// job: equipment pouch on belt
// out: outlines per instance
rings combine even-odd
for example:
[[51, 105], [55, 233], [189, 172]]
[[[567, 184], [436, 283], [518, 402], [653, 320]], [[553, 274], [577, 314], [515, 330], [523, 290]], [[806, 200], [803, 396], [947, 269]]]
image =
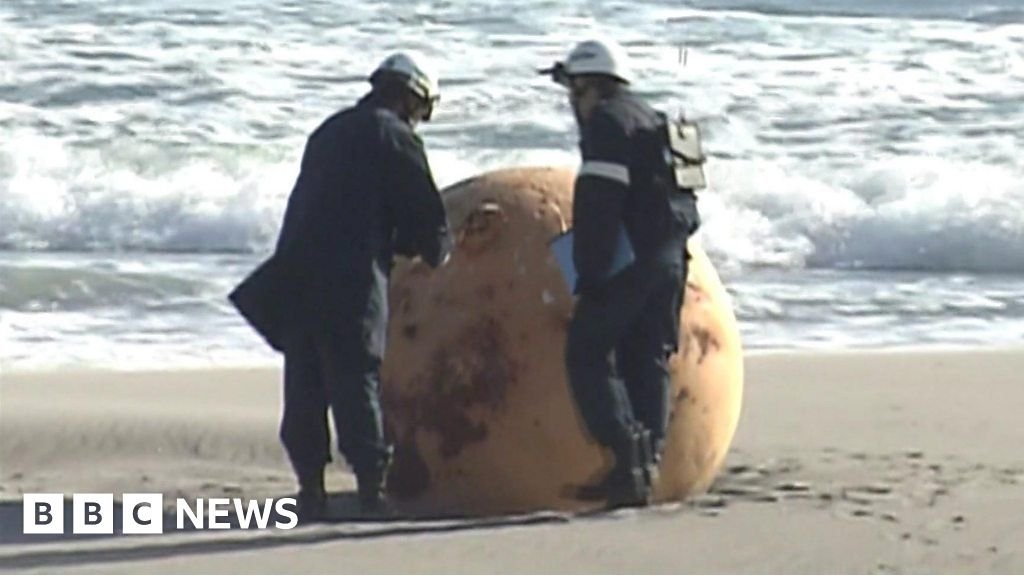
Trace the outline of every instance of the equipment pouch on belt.
[[700, 131], [698, 125], [682, 118], [666, 122], [667, 140], [667, 146], [666, 159], [671, 162], [677, 185], [679, 189], [694, 191], [706, 188], [706, 180], [703, 168], [706, 158], [702, 150]]

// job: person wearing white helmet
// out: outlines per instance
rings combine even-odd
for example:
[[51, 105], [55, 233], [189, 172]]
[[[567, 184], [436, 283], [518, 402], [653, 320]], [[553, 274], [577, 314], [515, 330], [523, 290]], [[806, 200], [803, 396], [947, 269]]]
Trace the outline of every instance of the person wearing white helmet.
[[321, 519], [327, 507], [323, 470], [330, 459], [330, 435], [326, 413], [332, 412], [340, 451], [356, 474], [360, 505], [367, 512], [386, 510], [384, 484], [391, 453], [384, 437], [379, 395], [379, 370], [384, 352], [388, 315], [388, 281], [394, 255], [420, 258], [434, 268], [446, 262], [453, 245], [446, 213], [420, 139], [413, 131], [418, 122], [429, 120], [439, 97], [437, 78], [422, 59], [405, 52], [388, 56], [368, 78], [373, 89], [354, 106], [331, 115], [308, 137], [299, 174], [290, 196], [274, 255], [234, 290], [230, 298], [243, 315], [285, 359], [283, 416], [279, 433], [299, 482], [299, 516], [304, 521]]
[[[652, 489], [668, 421], [669, 357], [678, 347], [680, 310], [687, 269], [686, 241], [699, 225], [695, 193], [678, 182], [669, 135], [670, 122], [629, 90], [635, 80], [625, 50], [613, 41], [589, 40], [576, 45], [565, 60], [541, 71], [569, 90], [569, 99], [579, 126], [582, 161], [574, 186], [573, 221], [573, 261], [579, 276], [575, 289], [578, 296], [566, 342], [566, 368], [576, 403], [592, 437], [615, 454], [616, 463], [605, 479], [579, 489], [578, 499], [604, 499], [609, 507], [645, 505]], [[621, 238], [626, 237], [633, 262], [619, 271], [613, 266], [622, 250]]]
[[[570, 90], [571, 103], [578, 122], [582, 121], [580, 114], [587, 115], [598, 101], [593, 97], [599, 93], [591, 93], [587, 88], [596, 84], [604, 88], [600, 92], [606, 93], [612, 90], [618, 85], [628, 85], [632, 83], [633, 77], [627, 53], [618, 43], [608, 40], [589, 40], [578, 43], [569, 53], [565, 61], [556, 63], [551, 67], [539, 72], [551, 76], [554, 81]], [[582, 101], [578, 97], [588, 96]]]

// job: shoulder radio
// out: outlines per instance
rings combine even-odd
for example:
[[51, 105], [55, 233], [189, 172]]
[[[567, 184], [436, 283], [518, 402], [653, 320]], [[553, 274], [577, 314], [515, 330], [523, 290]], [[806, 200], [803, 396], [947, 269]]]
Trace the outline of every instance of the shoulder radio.
[[666, 120], [666, 161], [670, 163], [675, 177], [677, 187], [682, 190], [698, 191], [706, 188], [707, 184], [703, 166], [706, 161], [706, 157], [703, 153], [699, 126], [695, 123], [681, 117], [675, 120]]

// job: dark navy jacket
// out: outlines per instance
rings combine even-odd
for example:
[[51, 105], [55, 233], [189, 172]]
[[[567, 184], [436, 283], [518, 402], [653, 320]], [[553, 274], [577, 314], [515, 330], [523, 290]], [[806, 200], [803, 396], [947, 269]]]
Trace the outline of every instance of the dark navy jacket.
[[624, 226], [632, 243], [638, 264], [649, 265], [682, 266], [685, 258], [687, 237], [699, 226], [695, 197], [692, 191], [677, 189], [667, 146], [666, 118], [625, 89], [599, 103], [581, 130], [582, 163], [575, 182], [573, 211], [574, 243], [574, 263], [579, 274], [578, 291], [585, 293], [604, 284], [614, 256], [619, 227]]
[[[353, 107], [330, 116], [308, 137], [300, 172], [289, 200], [274, 256], [262, 267], [265, 280], [258, 280], [260, 269], [251, 277], [257, 286], [247, 289], [254, 295], [246, 297], [244, 283], [231, 298], [243, 313], [275, 348], [281, 349], [281, 334], [291, 326], [362, 340], [372, 353], [382, 355], [386, 333], [388, 281], [394, 255], [419, 256], [432, 267], [440, 264], [453, 247], [445, 210], [430, 170], [420, 138], [394, 113], [379, 106], [370, 94]], [[262, 330], [253, 317], [269, 316]]]

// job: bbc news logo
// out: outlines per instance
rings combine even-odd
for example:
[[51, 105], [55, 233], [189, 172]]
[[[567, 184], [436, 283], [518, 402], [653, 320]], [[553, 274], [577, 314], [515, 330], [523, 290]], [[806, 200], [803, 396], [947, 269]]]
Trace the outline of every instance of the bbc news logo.
[[[237, 498], [198, 498], [193, 501], [178, 497], [175, 502], [176, 530], [196, 529], [201, 530], [259, 529], [275, 528], [285, 530], [294, 528], [298, 522], [296, 499], [291, 498], [256, 500], [244, 500]], [[72, 534], [114, 535], [114, 520], [117, 513], [113, 494], [74, 494], [72, 498]], [[140, 494], [127, 493], [122, 496], [121, 533], [127, 535], [162, 534], [164, 530], [164, 496], [158, 493]], [[25, 494], [23, 502], [23, 534], [65, 534], [65, 494], [46, 494]]]

